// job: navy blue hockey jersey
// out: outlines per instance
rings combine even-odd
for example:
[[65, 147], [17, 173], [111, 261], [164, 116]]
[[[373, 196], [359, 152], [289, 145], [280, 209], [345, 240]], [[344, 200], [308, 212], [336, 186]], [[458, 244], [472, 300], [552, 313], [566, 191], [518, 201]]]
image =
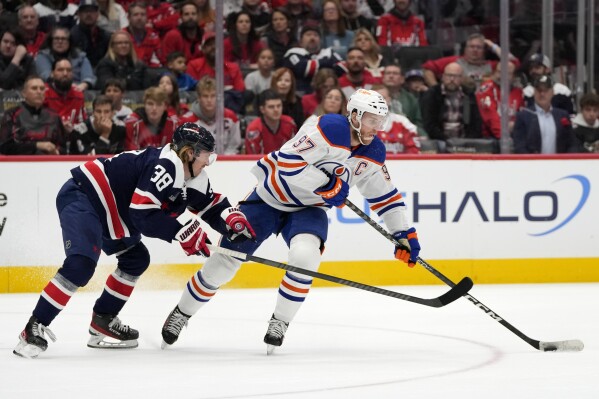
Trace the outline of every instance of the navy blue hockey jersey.
[[108, 235], [106, 239], [117, 239], [137, 236], [141, 234], [171, 242], [182, 225], [177, 219], [188, 207], [197, 212], [201, 212], [201, 217], [220, 233], [226, 233], [226, 227], [220, 215], [223, 210], [231, 206], [226, 197], [213, 192], [206, 172], [203, 170], [199, 176], [185, 182], [183, 164], [179, 157], [169, 146], [159, 148], [149, 147], [141, 151], [127, 151], [110, 158], [98, 158], [71, 170], [72, 177], [82, 188], [89, 198], [97, 212], [101, 216], [105, 231]]

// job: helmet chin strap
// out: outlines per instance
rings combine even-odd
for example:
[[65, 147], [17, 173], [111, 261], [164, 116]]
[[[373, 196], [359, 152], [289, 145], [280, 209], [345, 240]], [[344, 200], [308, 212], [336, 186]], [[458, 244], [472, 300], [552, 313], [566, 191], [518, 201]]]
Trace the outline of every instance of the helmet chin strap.
[[356, 119], [358, 123], [358, 127], [355, 126], [352, 121], [350, 115], [349, 119], [350, 125], [355, 131], [359, 141], [362, 145], [366, 145], [362, 140], [361, 134], [360, 129], [361, 131], [361, 118], [356, 117]]

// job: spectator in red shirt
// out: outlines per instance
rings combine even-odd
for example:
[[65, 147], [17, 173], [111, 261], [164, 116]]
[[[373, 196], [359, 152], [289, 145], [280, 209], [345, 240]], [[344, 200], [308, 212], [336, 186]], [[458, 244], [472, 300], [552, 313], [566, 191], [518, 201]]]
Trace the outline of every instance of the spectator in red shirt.
[[319, 117], [325, 114], [334, 114], [345, 115], [347, 111], [346, 108], [347, 104], [347, 100], [341, 89], [337, 87], [333, 87], [326, 90], [323, 95], [322, 99], [314, 111], [313, 114], [308, 117], [304, 123], [310, 121], [312, 122]]
[[18, 9], [18, 26], [23, 35], [28, 53], [33, 57], [36, 56], [46, 37], [46, 33], [42, 32], [39, 28], [39, 17], [37, 12], [31, 5], [25, 5]]
[[224, 57], [225, 61], [233, 63], [238, 63], [245, 68], [256, 68], [257, 57], [259, 52], [264, 46], [254, 31], [252, 24], [251, 15], [246, 11], [239, 11], [241, 12], [231, 14], [227, 19], [227, 25], [228, 37], [224, 39], [223, 45], [224, 47]]
[[177, 120], [167, 115], [167, 94], [160, 87], [151, 87], [145, 91], [143, 99], [144, 107], [136, 110], [125, 122], [126, 130], [125, 150], [138, 150], [143, 149], [149, 146], [161, 147], [172, 141], [172, 136], [177, 126]]
[[202, 57], [201, 46], [203, 33], [198, 24], [198, 6], [192, 1], [186, 1], [181, 8], [181, 22], [178, 27], [171, 29], [164, 37], [162, 44], [162, 48], [160, 56], [162, 64], [166, 66], [166, 57], [171, 53], [175, 51], [184, 52], [187, 61]]
[[[427, 61], [422, 65], [425, 81], [430, 88], [437, 84], [446, 66], [451, 63], [456, 62], [462, 67], [464, 79], [462, 84], [467, 87], [473, 89], [478, 88], [483, 79], [490, 76], [497, 62], [496, 60], [489, 60], [485, 59], [485, 50], [487, 47], [499, 57], [501, 53], [500, 47], [487, 39], [481, 33], [474, 33], [469, 36], [466, 41], [466, 45], [462, 56], [451, 56]], [[520, 61], [510, 53], [509, 60], [519, 67]]]
[[[497, 63], [493, 74], [490, 79], [482, 83], [476, 94], [477, 102], [482, 119], [483, 137], [501, 139], [501, 119], [500, 115], [501, 97], [500, 81], [501, 75], [501, 64]], [[524, 105], [524, 101], [522, 88], [513, 86], [514, 74], [516, 69], [514, 63], [508, 62], [508, 77], [510, 90], [508, 100], [509, 122], [509, 134], [512, 130], [514, 125], [516, 115]]]
[[194, 0], [198, 7], [198, 25], [204, 32], [209, 31], [214, 31], [214, 27], [216, 19], [216, 14], [214, 9], [211, 4], [211, 0]]
[[158, 55], [160, 51], [161, 43], [158, 33], [152, 29], [147, 27], [148, 20], [147, 15], [147, 8], [144, 2], [133, 2], [128, 9], [128, 14], [129, 26], [123, 30], [129, 33], [132, 39], [134, 49], [139, 60], [150, 67], [159, 67], [162, 65]]
[[248, 126], [246, 130], [245, 145], [245, 154], [266, 154], [278, 150], [281, 146], [295, 135], [297, 128], [292, 118], [282, 114], [283, 105], [281, 97], [275, 92], [269, 89], [260, 94], [258, 102], [259, 106], [260, 118], [254, 119]]
[[55, 112], [44, 106], [44, 95], [46, 88], [43, 80], [37, 77], [30, 77], [26, 79], [22, 92], [23, 101], [20, 105], [5, 112], [0, 123], [0, 154], [11, 155], [31, 155], [36, 154], [49, 155], [57, 155], [65, 152], [66, 133], [59, 117]]
[[358, 88], [371, 89], [373, 85], [381, 83], [381, 79], [373, 77], [371, 73], [367, 70], [363, 51], [356, 47], [348, 49], [347, 58], [347, 73], [339, 78], [339, 85], [342, 89], [346, 97], [349, 98]]
[[[397, 154], [401, 153], [408, 154], [420, 154], [420, 140], [416, 126], [405, 116], [393, 112], [389, 112], [386, 123], [382, 130], [377, 133], [377, 135], [385, 145], [387, 153]], [[389, 104], [391, 100], [389, 88], [382, 86], [375, 89], [378, 93], [382, 95]]]
[[339, 87], [337, 75], [331, 68], [323, 68], [317, 72], [312, 81], [313, 92], [302, 96], [302, 105], [305, 118], [306, 118], [315, 113], [316, 109], [323, 99], [325, 93], [329, 91], [330, 89]]
[[[224, 76], [225, 106], [239, 113], [245, 104], [244, 98], [245, 86], [243, 75], [239, 66], [235, 63], [225, 61], [223, 71]], [[202, 43], [202, 49], [204, 56], [188, 62], [186, 72], [193, 78], [199, 81], [204, 76], [215, 77], [215, 54], [216, 50], [215, 41], [215, 32], [208, 31], [204, 35]]]
[[161, 38], [169, 31], [177, 27], [179, 23], [180, 14], [175, 9], [169, 2], [157, 0], [150, 0], [145, 2], [147, 6], [147, 16], [150, 27], [156, 31]]
[[52, 65], [52, 69], [50, 77], [46, 85], [46, 89], [44, 105], [59, 114], [67, 132], [70, 133], [74, 125], [82, 122], [87, 118], [83, 93], [75, 88], [73, 84], [73, 72], [71, 62], [67, 59], [63, 59], [56, 60]]
[[377, 26], [376, 35], [379, 45], [403, 47], [410, 46], [428, 46], [428, 42], [426, 37], [424, 21], [413, 15], [410, 9], [411, 0], [395, 0], [395, 7], [387, 13], [382, 15], [377, 22]]

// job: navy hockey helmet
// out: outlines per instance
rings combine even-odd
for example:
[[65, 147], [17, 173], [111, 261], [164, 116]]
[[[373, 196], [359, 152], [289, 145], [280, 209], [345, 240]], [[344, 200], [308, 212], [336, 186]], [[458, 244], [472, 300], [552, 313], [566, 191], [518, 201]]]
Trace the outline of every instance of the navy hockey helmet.
[[173, 136], [173, 144], [177, 152], [182, 148], [187, 145], [191, 146], [193, 148], [195, 156], [198, 156], [202, 150], [210, 152], [214, 152], [215, 146], [215, 140], [213, 135], [205, 128], [194, 123], [186, 122], [175, 129]]

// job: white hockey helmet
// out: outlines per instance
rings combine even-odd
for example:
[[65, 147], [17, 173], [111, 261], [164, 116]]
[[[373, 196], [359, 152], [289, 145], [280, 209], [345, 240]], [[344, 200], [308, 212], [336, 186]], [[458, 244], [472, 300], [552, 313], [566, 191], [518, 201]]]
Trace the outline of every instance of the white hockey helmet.
[[360, 121], [364, 113], [367, 112], [384, 117], [386, 117], [389, 110], [386, 102], [382, 95], [375, 91], [363, 89], [358, 89], [352, 94], [347, 103], [347, 110], [350, 117], [352, 112], [356, 111], [358, 121]]

